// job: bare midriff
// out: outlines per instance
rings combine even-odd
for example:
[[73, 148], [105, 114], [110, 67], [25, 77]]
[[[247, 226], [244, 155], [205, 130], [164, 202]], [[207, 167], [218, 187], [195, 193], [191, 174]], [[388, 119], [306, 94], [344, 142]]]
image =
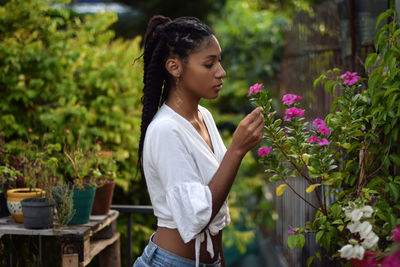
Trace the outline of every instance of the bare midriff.
[[[158, 246], [163, 249], [181, 257], [193, 260], [195, 260], [195, 239], [194, 239], [187, 243], [184, 242], [179, 233], [177, 229], [172, 229], [164, 227], [158, 227], [156, 232], [153, 237], [152, 241]], [[216, 261], [220, 252], [222, 239], [222, 230], [217, 235], [213, 236], [210, 235], [212, 240], [214, 252], [214, 258], [212, 258], [206, 249], [207, 243], [205, 239], [201, 244], [200, 251], [200, 263], [212, 263]]]

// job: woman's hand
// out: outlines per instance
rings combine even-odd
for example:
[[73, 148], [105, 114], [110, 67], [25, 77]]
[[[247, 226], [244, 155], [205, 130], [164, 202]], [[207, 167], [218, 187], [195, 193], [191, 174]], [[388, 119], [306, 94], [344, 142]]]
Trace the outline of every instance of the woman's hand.
[[239, 156], [244, 157], [245, 154], [262, 140], [264, 124], [264, 118], [262, 112], [262, 107], [257, 107], [240, 122], [238, 126], [233, 135], [231, 144], [230, 149], [237, 152]]

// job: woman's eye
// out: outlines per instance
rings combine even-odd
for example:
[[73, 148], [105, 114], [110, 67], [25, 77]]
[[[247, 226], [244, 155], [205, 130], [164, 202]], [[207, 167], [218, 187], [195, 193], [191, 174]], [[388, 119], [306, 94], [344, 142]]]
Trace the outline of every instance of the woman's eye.
[[206, 64], [205, 67], [210, 69], [211, 67], [212, 69], [213, 64]]

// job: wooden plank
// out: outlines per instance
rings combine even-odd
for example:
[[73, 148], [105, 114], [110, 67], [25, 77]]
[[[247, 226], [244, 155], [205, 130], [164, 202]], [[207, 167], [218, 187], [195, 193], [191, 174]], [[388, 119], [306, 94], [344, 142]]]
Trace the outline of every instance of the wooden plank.
[[79, 255], [77, 254], [63, 254], [62, 257], [62, 267], [79, 267]]
[[121, 267], [120, 250], [120, 240], [118, 239], [112, 244], [105, 248], [99, 255], [99, 267]]
[[89, 252], [85, 257], [83, 264], [83, 266], [85, 266], [90, 263], [90, 262], [93, 258], [95, 256], [104, 249], [108, 246], [116, 242], [117, 241], [119, 241], [120, 235], [120, 233], [115, 233], [112, 238], [108, 239], [100, 240], [96, 240], [91, 242]]
[[117, 218], [119, 214], [119, 212], [115, 210], [111, 210], [107, 215], [91, 216], [88, 224], [76, 225], [71, 225], [63, 227], [59, 227], [55, 224], [54, 228], [48, 229], [42, 229], [38, 230], [32, 229], [26, 229], [22, 223], [16, 223], [12, 217], [8, 217], [0, 218], [0, 233], [4, 234], [21, 235], [34, 235], [51, 236], [70, 235], [68, 234], [77, 235], [88, 235], [90, 236], [99, 231], [105, 227], [111, 222]]

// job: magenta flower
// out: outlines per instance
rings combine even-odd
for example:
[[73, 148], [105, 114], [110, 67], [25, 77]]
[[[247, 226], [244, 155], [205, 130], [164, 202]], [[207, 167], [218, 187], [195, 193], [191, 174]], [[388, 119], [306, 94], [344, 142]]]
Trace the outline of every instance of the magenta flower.
[[66, 131], [66, 134], [70, 134], [70, 130], [68, 128]]
[[340, 76], [341, 79], [344, 79], [344, 81], [343, 83], [351, 86], [352, 85], [356, 83], [361, 77], [356, 75], [358, 74], [355, 72], [352, 73], [348, 71], [345, 71], [347, 72]]
[[290, 230], [289, 228], [288, 232], [290, 235], [295, 235], [295, 232], [293, 227], [290, 227]]
[[329, 145], [331, 143], [325, 138], [322, 139], [318, 141], [318, 145], [323, 146]]
[[384, 258], [383, 262], [381, 266], [384, 267], [396, 267], [400, 266], [400, 249], [392, 254]]
[[330, 134], [330, 131], [328, 127], [326, 126], [320, 126], [318, 130], [317, 129], [317, 133], [320, 133], [327, 136]]
[[308, 141], [308, 143], [315, 143], [320, 141], [317, 136], [311, 136]]
[[302, 98], [303, 97], [293, 94], [285, 94], [282, 99], [283, 103], [287, 105], [291, 105], [293, 104], [295, 100], [301, 100]]
[[398, 225], [397, 228], [392, 231], [392, 235], [393, 239], [395, 242], [400, 243], [400, 225]]
[[262, 158], [263, 157], [269, 154], [270, 154], [272, 147], [260, 147], [258, 150], [258, 156]]
[[326, 126], [325, 122], [324, 121], [324, 120], [317, 118], [313, 121], [312, 125], [318, 128], [320, 128], [322, 126]]
[[27, 131], [30, 133], [32, 133], [32, 129], [31, 128]]
[[304, 116], [304, 110], [294, 107], [290, 107], [292, 108], [287, 109], [285, 113], [284, 120], [286, 121], [290, 120], [294, 117], [300, 117]]
[[250, 86], [247, 96], [248, 97], [252, 94], [259, 93], [262, 87], [263, 89], [264, 85], [261, 83], [257, 83], [255, 84], [251, 86]]

